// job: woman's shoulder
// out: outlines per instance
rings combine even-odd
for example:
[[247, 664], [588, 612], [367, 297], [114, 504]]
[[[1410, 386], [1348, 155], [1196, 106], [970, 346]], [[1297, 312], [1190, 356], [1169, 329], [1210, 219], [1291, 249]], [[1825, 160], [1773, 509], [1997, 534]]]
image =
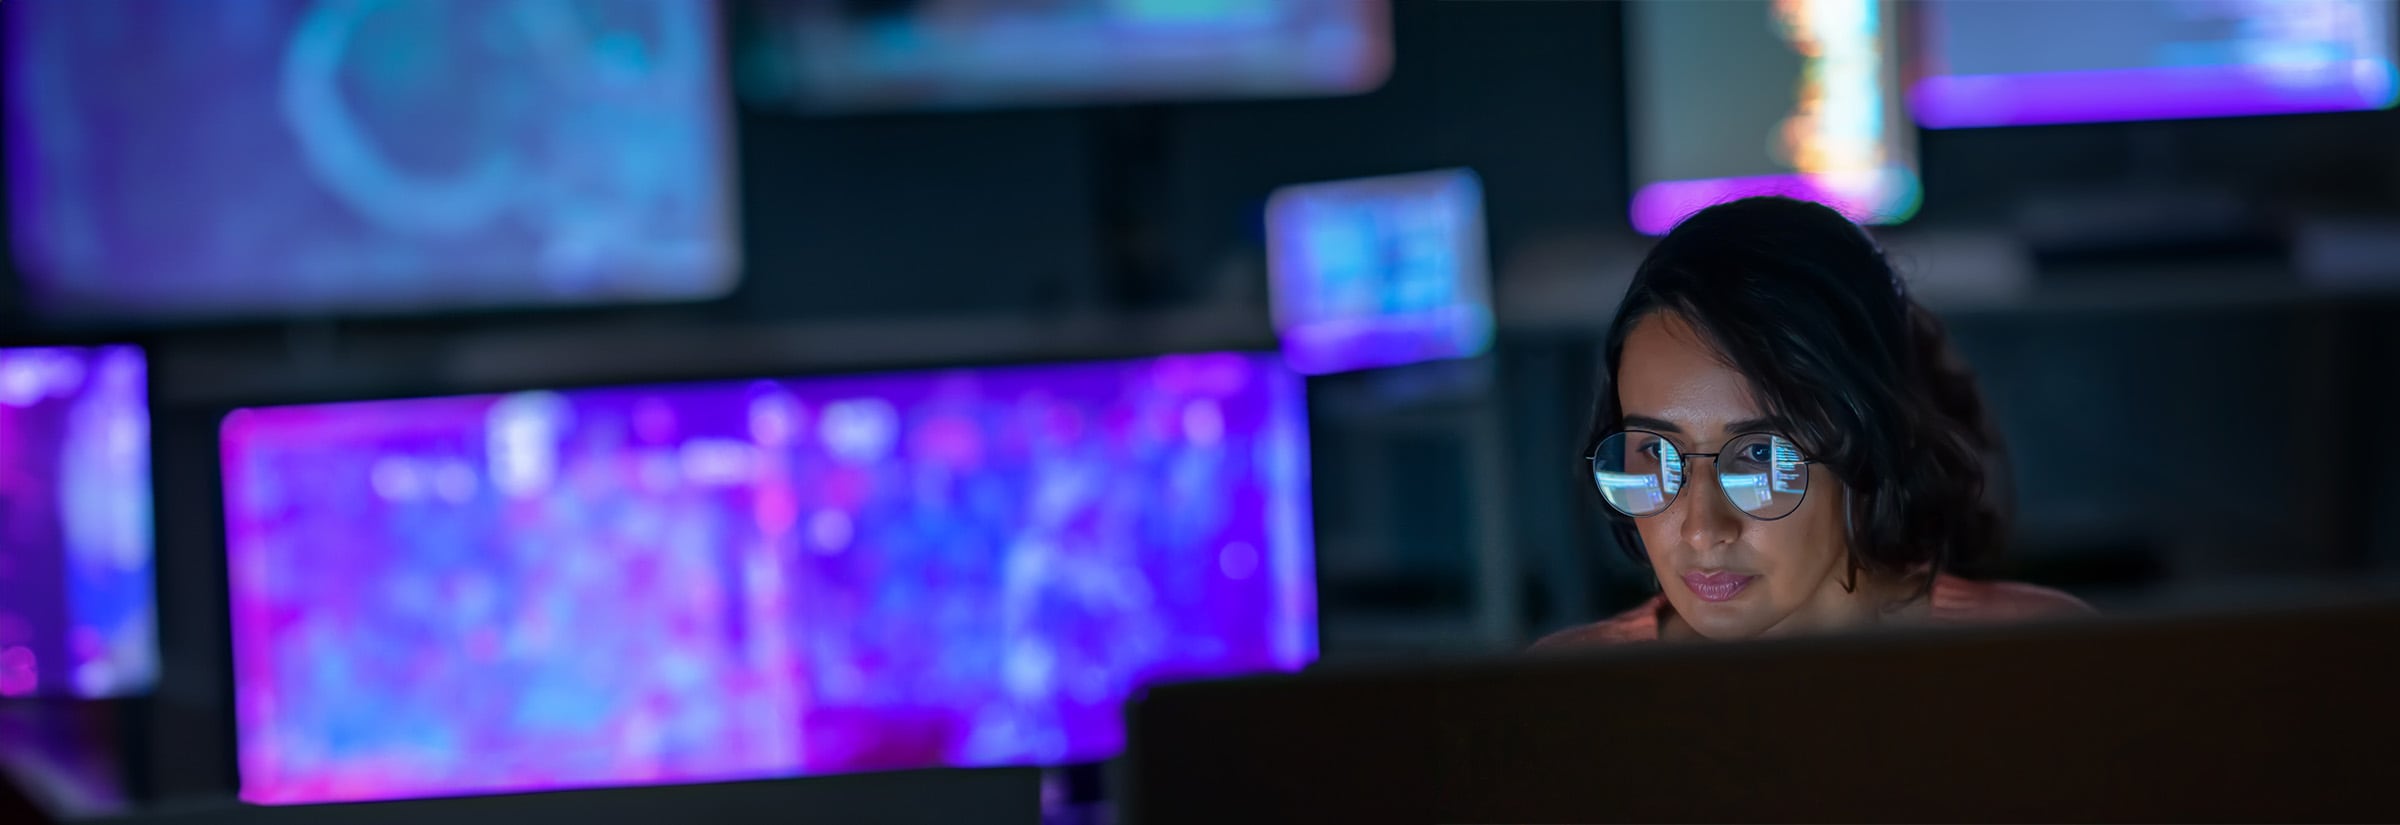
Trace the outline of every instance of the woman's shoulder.
[[1956, 622], [2004, 622], [2092, 614], [2096, 612], [2080, 599], [2058, 590], [2024, 583], [2001, 581], [1975, 581], [1945, 574], [1936, 578], [1931, 597], [1931, 611], [1935, 621]]
[[1545, 636], [1532, 645], [1533, 650], [1571, 649], [1656, 641], [1659, 637], [1659, 614], [1664, 597], [1653, 597], [1635, 608], [1605, 620], [1567, 628]]

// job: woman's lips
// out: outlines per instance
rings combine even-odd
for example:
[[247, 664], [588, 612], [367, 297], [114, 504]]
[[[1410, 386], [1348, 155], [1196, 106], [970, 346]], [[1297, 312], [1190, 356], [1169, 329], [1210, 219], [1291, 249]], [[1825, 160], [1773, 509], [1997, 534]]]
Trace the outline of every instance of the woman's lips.
[[1710, 573], [1688, 572], [1682, 576], [1682, 580], [1694, 595], [1707, 602], [1724, 602], [1736, 598], [1756, 576], [1719, 571]]

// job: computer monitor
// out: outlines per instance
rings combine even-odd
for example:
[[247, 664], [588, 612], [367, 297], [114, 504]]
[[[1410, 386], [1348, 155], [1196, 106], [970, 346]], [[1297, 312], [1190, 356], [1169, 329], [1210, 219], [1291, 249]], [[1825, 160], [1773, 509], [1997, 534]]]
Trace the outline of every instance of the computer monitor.
[[140, 693], [152, 687], [158, 671], [155, 624], [150, 440], [145, 357], [140, 347], [110, 346], [0, 348], [0, 698], [42, 696], [101, 698]]
[[2400, 808], [2385, 779], [2400, 771], [2400, 757], [2386, 744], [2400, 734], [2400, 672], [2358, 661], [2400, 632], [2400, 601], [2343, 604], [1732, 643], [1650, 643], [1564, 655], [1366, 668], [1157, 686], [1131, 705], [1119, 814], [1138, 823], [1515, 822], [2391, 821]]
[[1782, 195], [1824, 203], [1863, 223], [1899, 223], [1914, 215], [1920, 199], [1913, 131], [1901, 108], [1898, 34], [1891, 0], [1709, 0], [1638, 0], [1625, 5], [1633, 227], [1644, 234], [1663, 234], [1693, 212], [1717, 203], [1758, 195]]
[[105, 324], [704, 299], [728, 292], [739, 274], [730, 166], [729, 127], [714, 3], [667, 0], [414, 0], [406, 2], [79, 0], [0, 3], [9, 232], [31, 310], [45, 318]]
[[1308, 447], [1301, 381], [1269, 353], [1211, 353], [1096, 362], [589, 389], [246, 409], [221, 424], [241, 797], [260, 804], [341, 801], [927, 767], [1068, 764], [1109, 758], [1121, 747], [1120, 701], [1137, 687], [1160, 679], [1299, 669], [1316, 651]]
[[1299, 373], [1315, 375], [1474, 356], [1489, 348], [1494, 332], [1481, 183], [1471, 170], [1455, 169], [1282, 187], [1273, 194], [1267, 206], [1268, 254], [1273, 319], [1286, 359]]
[[2394, 4], [2388, 0], [2125, 0], [2091, 3], [2025, 3], [2008, 0], [1928, 0], [1917, 9], [1922, 52], [1908, 98], [1917, 121], [1930, 129], [2305, 113], [2390, 108], [2400, 90], [2395, 74]]
[[764, 106], [820, 112], [907, 109], [954, 109], [1231, 98], [1327, 96], [1368, 92], [1384, 83], [1392, 68], [1391, 11], [1386, 0], [1203, 0], [1199, 2], [1124, 2], [1120, 0], [748, 0], [741, 5], [738, 75], [745, 99]]

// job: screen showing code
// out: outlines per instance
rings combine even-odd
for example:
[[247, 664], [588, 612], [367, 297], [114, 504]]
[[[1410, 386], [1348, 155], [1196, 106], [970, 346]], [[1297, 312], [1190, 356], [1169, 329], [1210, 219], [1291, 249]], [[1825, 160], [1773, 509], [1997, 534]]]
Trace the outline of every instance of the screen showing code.
[[1887, 0], [1640, 0], [1625, 5], [1629, 111], [1628, 138], [1634, 189], [1628, 213], [1636, 231], [1662, 235], [1685, 217], [1705, 207], [1746, 197], [1780, 195], [1823, 203], [1862, 223], [1899, 223], [1914, 215], [1921, 195], [1912, 129], [1901, 107], [1896, 4]]
[[2091, 3], [2025, 3], [2006, 0], [1932, 0], [1921, 8], [1924, 72], [1911, 89], [1911, 103], [1921, 124], [1938, 128], [2260, 115], [2388, 108], [2395, 97], [2393, 6], [2388, 0], [2121, 0]]

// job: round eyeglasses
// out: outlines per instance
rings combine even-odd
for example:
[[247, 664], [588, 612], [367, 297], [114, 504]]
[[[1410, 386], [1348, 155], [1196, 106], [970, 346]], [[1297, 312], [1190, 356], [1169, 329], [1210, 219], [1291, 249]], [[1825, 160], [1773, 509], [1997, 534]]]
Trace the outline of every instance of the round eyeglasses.
[[1608, 505], [1630, 517], [1659, 515], [1673, 503], [1685, 483], [1687, 462], [1698, 457], [1713, 459], [1719, 491], [1739, 510], [1758, 520], [1777, 520], [1794, 512], [1806, 495], [1812, 460], [1804, 459], [1794, 443], [1781, 436], [1764, 432], [1734, 436], [1714, 453], [1686, 452], [1667, 436], [1642, 430], [1627, 430], [1604, 437], [1590, 459], [1594, 479]]

